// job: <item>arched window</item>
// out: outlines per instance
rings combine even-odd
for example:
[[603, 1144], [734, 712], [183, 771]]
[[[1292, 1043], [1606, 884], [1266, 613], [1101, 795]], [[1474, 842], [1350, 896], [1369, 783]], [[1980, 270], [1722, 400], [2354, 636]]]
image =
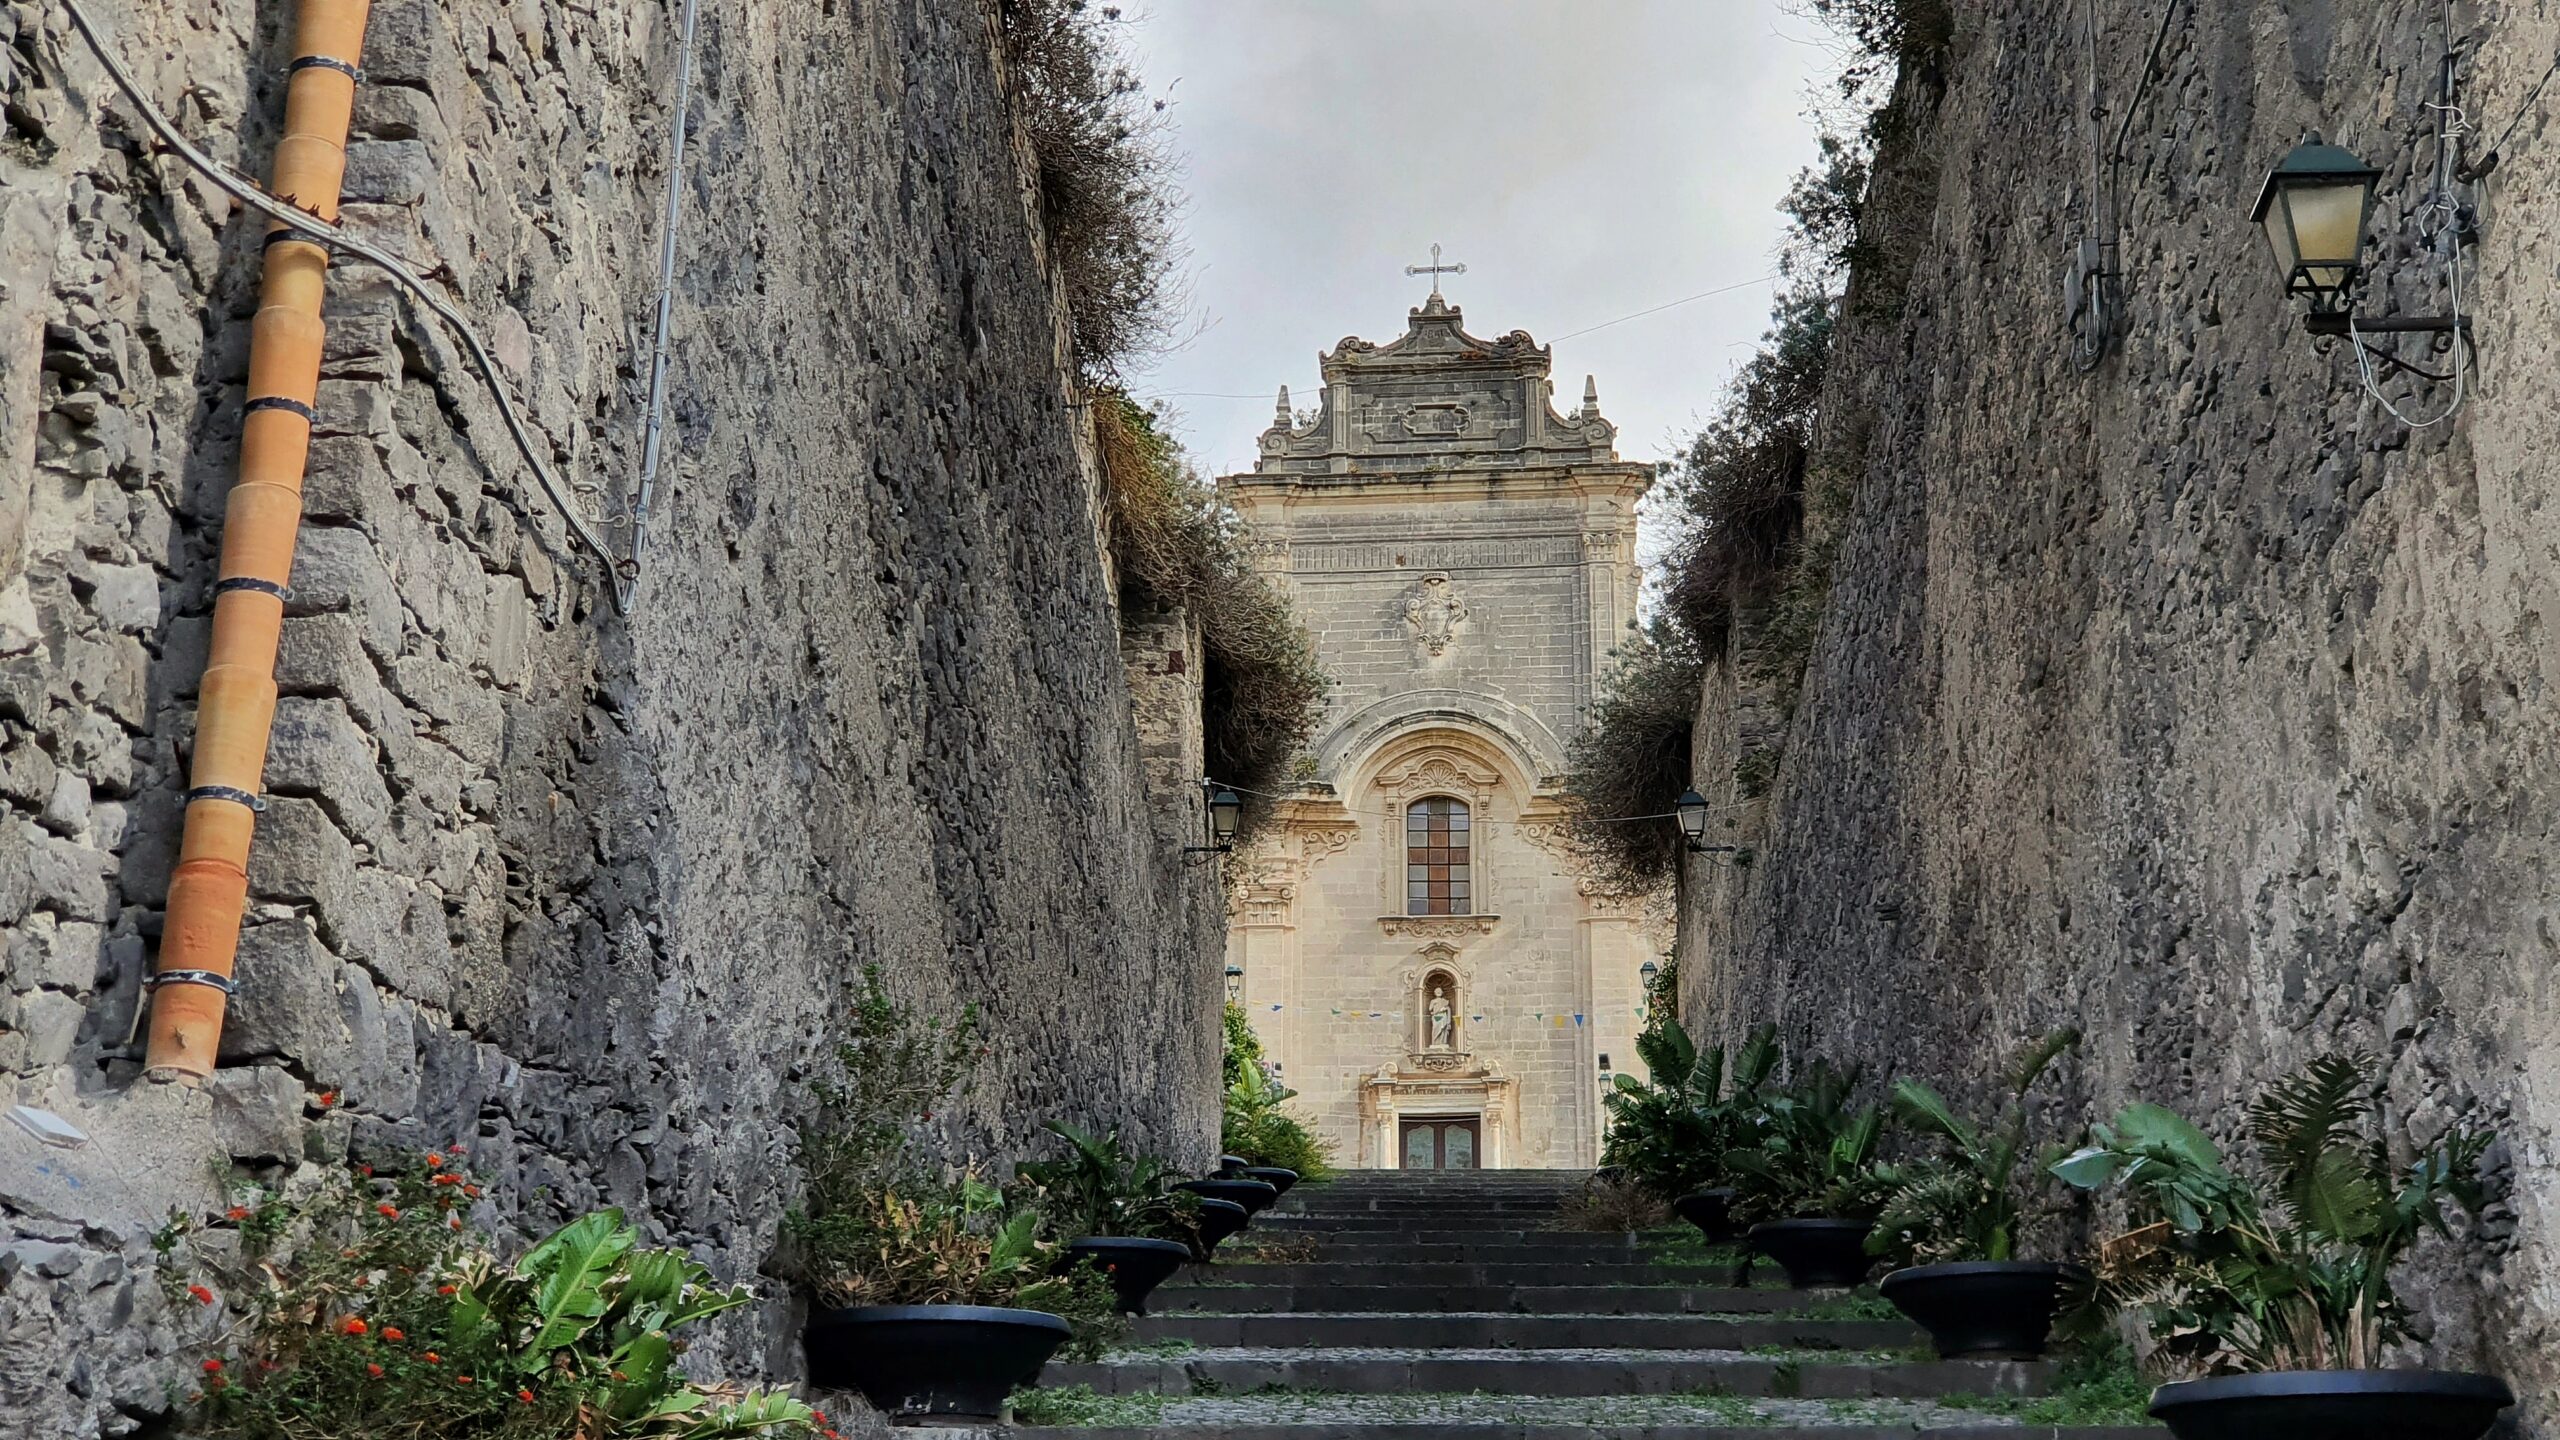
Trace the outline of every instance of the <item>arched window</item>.
[[1467, 804], [1452, 798], [1434, 797], [1415, 801], [1407, 810], [1406, 894], [1408, 915], [1461, 915], [1471, 913], [1471, 817]]

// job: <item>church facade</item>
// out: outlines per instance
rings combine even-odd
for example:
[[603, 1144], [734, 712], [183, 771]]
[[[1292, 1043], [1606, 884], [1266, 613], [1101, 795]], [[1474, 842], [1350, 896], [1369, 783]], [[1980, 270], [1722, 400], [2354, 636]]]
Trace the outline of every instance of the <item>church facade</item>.
[[1480, 340], [1436, 291], [1391, 344], [1346, 338], [1322, 358], [1323, 396], [1310, 424], [1298, 422], [1285, 387], [1253, 470], [1218, 482], [1250, 526], [1260, 565], [1289, 595], [1336, 684], [1310, 758], [1235, 864], [1227, 980], [1304, 1115], [1350, 1168], [1580, 1167], [1595, 1164], [1611, 1072], [1640, 1070], [1633, 1048], [1649, 966], [1668, 950], [1667, 906], [1657, 897], [1606, 893], [1580, 873], [1558, 834], [1565, 753], [1615, 646], [1636, 621], [1635, 505], [1653, 479], [1651, 466], [1619, 460], [1591, 381], [1571, 414], [1554, 409], [1549, 352], [1524, 332]]

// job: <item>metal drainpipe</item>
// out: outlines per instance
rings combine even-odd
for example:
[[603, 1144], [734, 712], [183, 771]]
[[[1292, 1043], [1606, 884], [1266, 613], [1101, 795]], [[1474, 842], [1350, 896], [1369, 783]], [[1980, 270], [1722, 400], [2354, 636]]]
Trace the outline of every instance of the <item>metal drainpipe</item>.
[[[261, 305], [253, 321], [239, 475], [228, 495], [208, 657], [202, 683], [184, 826], [153, 983], [146, 1074], [154, 1080], [200, 1084], [215, 1068], [247, 894], [247, 862], [277, 694], [273, 675], [296, 537], [324, 335], [321, 312], [328, 258], [327, 248], [278, 224], [270, 224], [264, 251]], [[336, 221], [360, 52], [371, 0], [299, 0], [283, 133], [274, 153], [270, 191], [322, 219]]]

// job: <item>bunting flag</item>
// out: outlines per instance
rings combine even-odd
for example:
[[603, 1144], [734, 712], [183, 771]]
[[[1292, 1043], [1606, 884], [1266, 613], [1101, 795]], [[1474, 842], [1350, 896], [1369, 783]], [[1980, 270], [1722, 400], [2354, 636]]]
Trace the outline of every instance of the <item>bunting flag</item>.
[[1578, 1027], [1585, 1025], [1585, 1015], [1581, 1013], [1577, 1013], [1573, 1015], [1573, 1024]]

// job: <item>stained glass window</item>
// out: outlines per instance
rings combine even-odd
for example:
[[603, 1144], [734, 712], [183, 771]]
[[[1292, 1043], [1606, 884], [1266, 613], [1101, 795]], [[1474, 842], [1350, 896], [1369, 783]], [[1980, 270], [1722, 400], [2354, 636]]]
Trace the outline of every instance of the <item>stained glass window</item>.
[[1469, 807], [1456, 799], [1436, 797], [1414, 802], [1407, 810], [1406, 911], [1411, 915], [1471, 914], [1471, 819]]

